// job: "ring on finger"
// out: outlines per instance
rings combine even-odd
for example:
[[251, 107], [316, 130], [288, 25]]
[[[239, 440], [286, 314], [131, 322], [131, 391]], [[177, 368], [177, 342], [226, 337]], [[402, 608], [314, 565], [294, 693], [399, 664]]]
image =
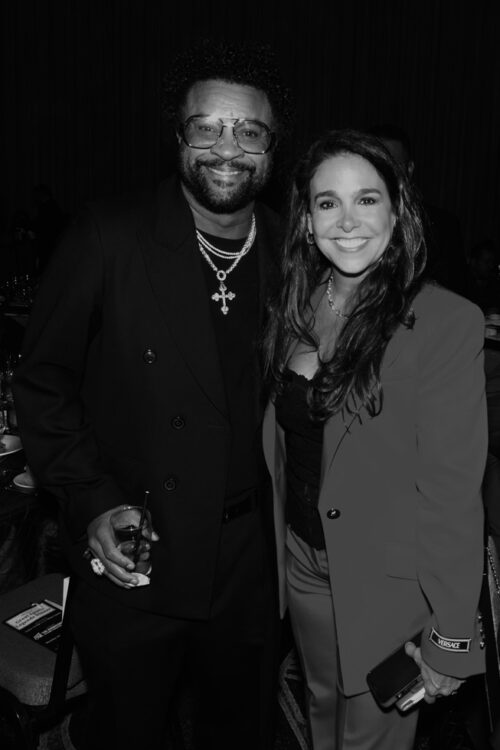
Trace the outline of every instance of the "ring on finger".
[[105, 568], [102, 562], [97, 558], [92, 558], [90, 561], [91, 567], [93, 572], [98, 576], [102, 576], [105, 570]]

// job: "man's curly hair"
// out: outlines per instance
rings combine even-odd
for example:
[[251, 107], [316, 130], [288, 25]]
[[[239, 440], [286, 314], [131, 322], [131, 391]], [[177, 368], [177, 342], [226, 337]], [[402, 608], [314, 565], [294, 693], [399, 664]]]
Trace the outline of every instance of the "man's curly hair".
[[232, 44], [228, 42], [205, 39], [200, 43], [182, 52], [174, 58], [169, 70], [163, 79], [162, 96], [162, 107], [164, 115], [170, 120], [177, 120], [190, 88], [199, 81], [220, 80], [230, 83], [251, 86], [265, 93], [270, 103], [278, 132], [284, 133], [288, 130], [292, 115], [291, 95], [281, 77], [274, 53], [268, 45], [253, 43]]

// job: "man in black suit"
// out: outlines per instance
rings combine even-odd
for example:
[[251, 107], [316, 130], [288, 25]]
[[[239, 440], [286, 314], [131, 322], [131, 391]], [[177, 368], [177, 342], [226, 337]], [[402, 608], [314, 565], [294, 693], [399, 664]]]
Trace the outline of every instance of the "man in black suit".
[[[178, 59], [165, 85], [166, 109], [175, 116], [179, 171], [152, 195], [91, 205], [70, 228], [46, 272], [34, 306], [15, 387], [22, 438], [29, 461], [40, 482], [61, 499], [63, 544], [80, 584], [71, 605], [73, 629], [93, 699], [93, 713], [87, 724], [86, 745], [93, 750], [163, 748], [168, 708], [180, 675], [190, 662], [198, 695], [195, 731], [198, 748], [266, 748], [265, 729], [269, 727], [270, 686], [272, 654], [274, 554], [268, 543], [269, 488], [261, 451], [260, 427], [262, 408], [256, 349], [266, 295], [280, 239], [276, 214], [254, 200], [270, 178], [275, 143], [287, 125], [288, 99], [268, 50], [205, 43]], [[124, 504], [140, 504], [147, 489], [154, 533], [150, 551], [152, 568], [149, 585], [140, 586], [129, 560], [117, 551], [109, 516]]]

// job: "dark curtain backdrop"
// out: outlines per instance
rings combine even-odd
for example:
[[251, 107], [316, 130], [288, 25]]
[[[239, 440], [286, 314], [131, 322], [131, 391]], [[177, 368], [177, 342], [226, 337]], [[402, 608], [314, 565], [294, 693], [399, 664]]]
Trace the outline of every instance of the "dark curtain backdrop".
[[[360, 126], [391, 120], [408, 130], [414, 144], [417, 180], [427, 199], [458, 214], [468, 246], [488, 236], [498, 242], [500, 95], [500, 3], [496, 0], [478, 0], [464, 4], [449, 0], [340, 1], [226, 3], [197, 0], [9, 0], [0, 10], [3, 180], [0, 190], [2, 230], [15, 209], [30, 209], [31, 188], [40, 181], [49, 185], [65, 211], [71, 213], [86, 199], [156, 183], [169, 167], [171, 138], [161, 130], [160, 80], [173, 52], [203, 36], [267, 41], [275, 48], [298, 105], [294, 148], [297, 152], [313, 136], [330, 126]], [[282, 194], [281, 182], [274, 186], [274, 195]]]

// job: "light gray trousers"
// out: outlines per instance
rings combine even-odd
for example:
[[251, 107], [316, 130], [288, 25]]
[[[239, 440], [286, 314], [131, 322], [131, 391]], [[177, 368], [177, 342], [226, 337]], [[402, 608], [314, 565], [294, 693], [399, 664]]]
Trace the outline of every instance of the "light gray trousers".
[[287, 594], [292, 628], [306, 683], [306, 702], [313, 746], [313, 750], [413, 750], [418, 713], [415, 709], [405, 715], [401, 715], [396, 708], [384, 713], [378, 706], [369, 691], [347, 698], [342, 694], [342, 680], [338, 655], [334, 610], [331, 593], [326, 551], [313, 549], [288, 528], [287, 541]]

